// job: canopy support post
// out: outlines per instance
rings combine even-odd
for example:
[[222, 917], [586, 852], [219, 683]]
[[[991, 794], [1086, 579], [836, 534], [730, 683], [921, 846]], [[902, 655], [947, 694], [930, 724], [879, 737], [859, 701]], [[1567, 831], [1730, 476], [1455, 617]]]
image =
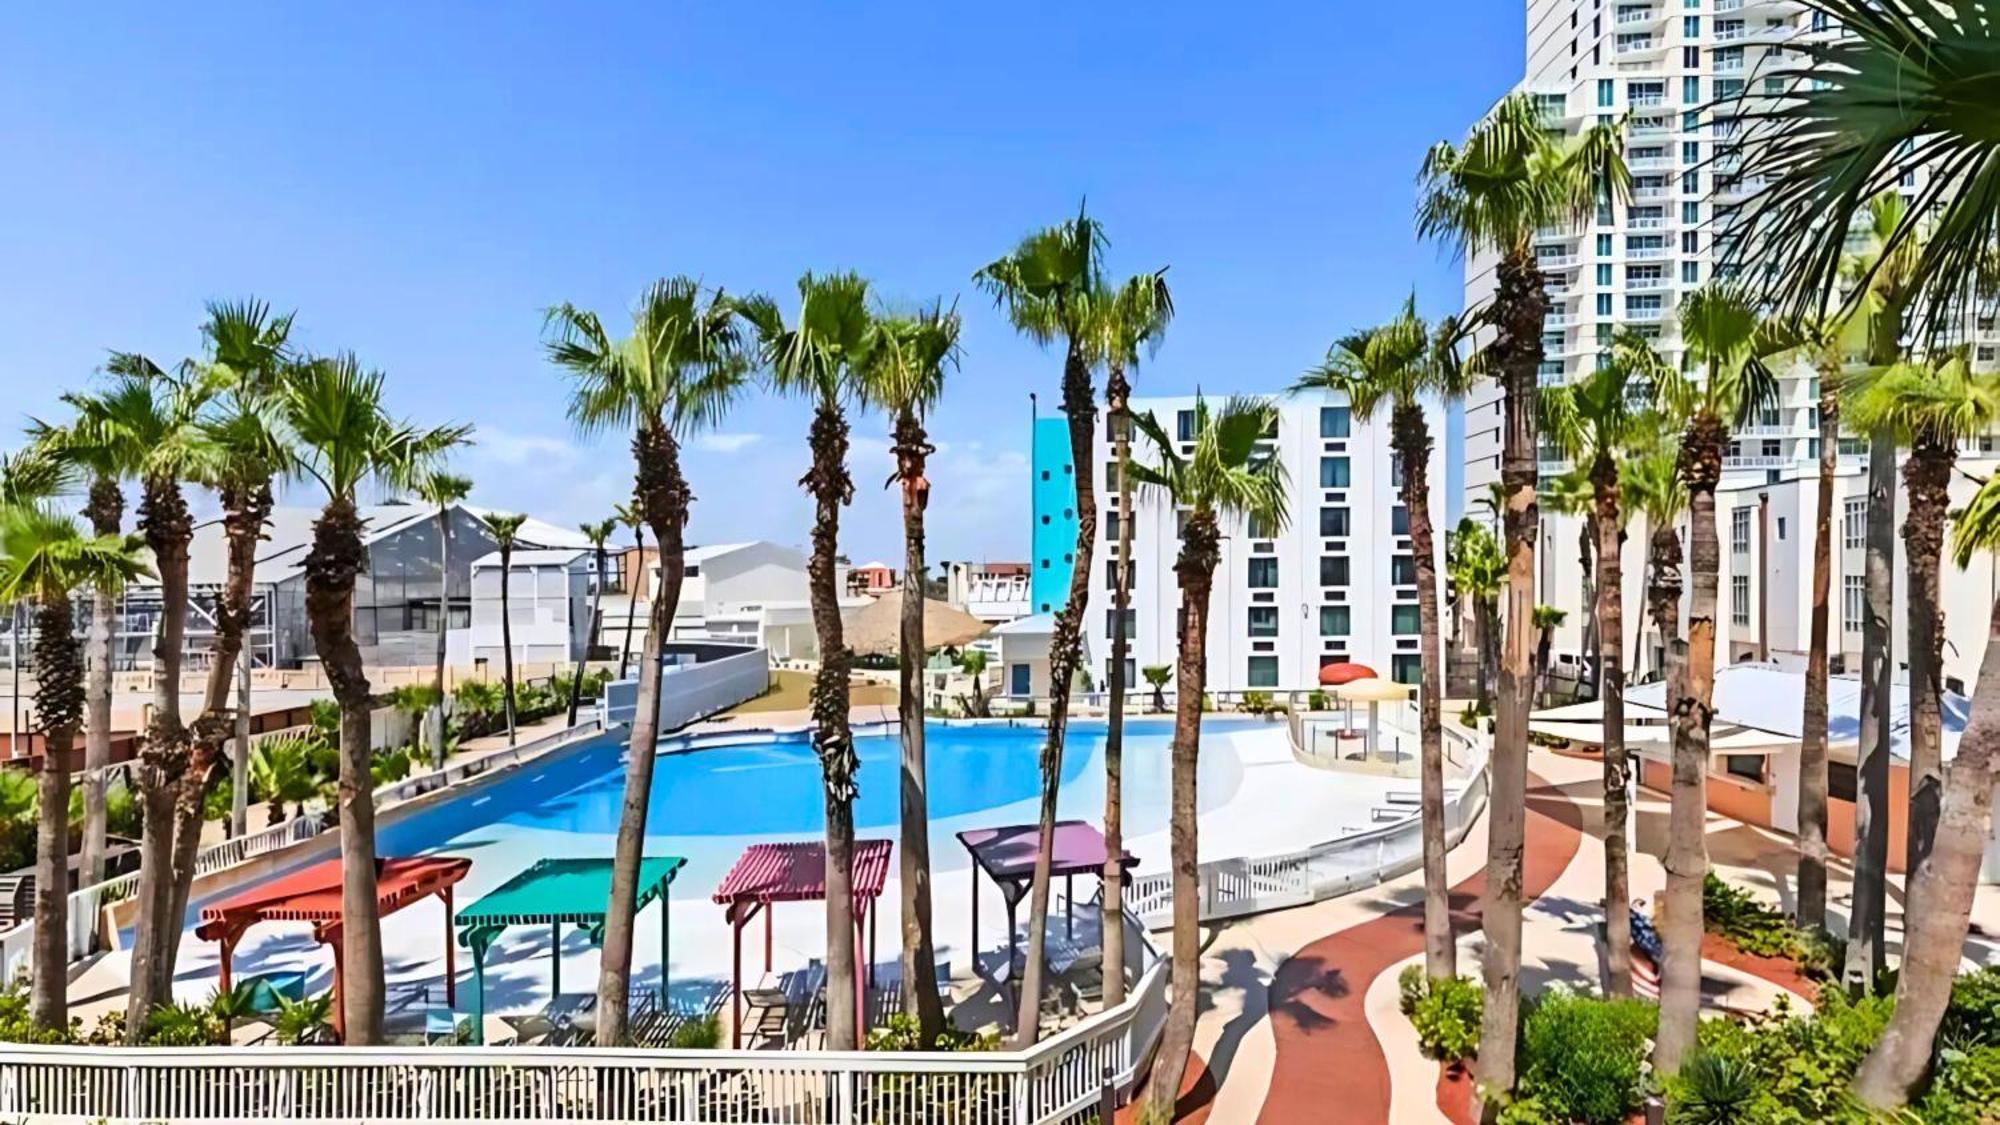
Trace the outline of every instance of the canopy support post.
[[452, 887], [448, 885], [440, 892], [445, 909], [445, 988], [448, 1007], [456, 1011], [456, 989], [455, 944], [453, 929], [455, 914]]

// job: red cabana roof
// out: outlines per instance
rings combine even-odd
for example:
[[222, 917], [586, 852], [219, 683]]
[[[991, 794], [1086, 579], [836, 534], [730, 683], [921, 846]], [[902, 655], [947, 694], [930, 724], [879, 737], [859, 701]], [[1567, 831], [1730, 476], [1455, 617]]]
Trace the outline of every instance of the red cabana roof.
[[[808, 842], [755, 844], [745, 850], [712, 897], [715, 902], [723, 904], [745, 901], [767, 904], [779, 902], [815, 901], [825, 898], [825, 854], [822, 842]], [[858, 840], [854, 844], [852, 882], [855, 899], [877, 899], [885, 886], [893, 844], [887, 840]]]
[[1318, 682], [1325, 686], [1337, 686], [1360, 679], [1379, 678], [1375, 670], [1366, 665], [1357, 663], [1337, 662], [1323, 665], [1318, 672]]
[[[197, 935], [210, 941], [262, 921], [306, 921], [315, 923], [318, 940], [327, 941], [341, 921], [341, 862], [337, 857], [253, 887], [221, 902], [202, 907]], [[434, 856], [377, 859], [377, 902], [384, 916], [460, 882], [470, 870], [470, 858]]]

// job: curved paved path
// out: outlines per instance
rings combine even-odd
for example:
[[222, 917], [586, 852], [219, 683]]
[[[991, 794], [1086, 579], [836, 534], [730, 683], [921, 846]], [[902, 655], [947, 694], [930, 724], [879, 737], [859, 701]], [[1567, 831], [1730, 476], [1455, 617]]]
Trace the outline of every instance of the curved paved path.
[[[1276, 1054], [1259, 1122], [1281, 1125], [1301, 1121], [1377, 1123], [1390, 1119], [1391, 1081], [1388, 1063], [1364, 1012], [1368, 985], [1381, 973], [1422, 950], [1422, 908], [1420, 903], [1329, 935], [1306, 946], [1278, 968], [1269, 989], [1269, 1019]], [[1523, 879], [1524, 900], [1532, 903], [1556, 881], [1577, 854], [1583, 837], [1581, 812], [1561, 789], [1530, 773]], [[1452, 887], [1454, 930], [1462, 932], [1477, 926], [1484, 871]]]

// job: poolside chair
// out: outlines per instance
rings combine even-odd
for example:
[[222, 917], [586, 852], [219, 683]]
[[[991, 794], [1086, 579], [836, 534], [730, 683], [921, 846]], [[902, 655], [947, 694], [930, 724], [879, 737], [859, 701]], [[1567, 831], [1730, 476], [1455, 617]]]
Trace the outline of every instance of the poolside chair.
[[1080, 1015], [1083, 1003], [1101, 1003], [1103, 998], [1104, 978], [1102, 951], [1098, 949], [1086, 953], [1063, 975], [1062, 980], [1074, 999]]
[[425, 1010], [423, 1036], [424, 1046], [455, 1045], [464, 1042], [470, 1027], [470, 1018], [460, 1014], [451, 1008], [433, 1007]]

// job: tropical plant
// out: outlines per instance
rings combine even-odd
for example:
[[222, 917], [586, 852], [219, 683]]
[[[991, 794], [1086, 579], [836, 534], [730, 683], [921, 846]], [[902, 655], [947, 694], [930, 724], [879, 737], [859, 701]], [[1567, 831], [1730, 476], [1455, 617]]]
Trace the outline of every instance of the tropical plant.
[[813, 742], [823, 774], [828, 964], [828, 1043], [833, 1050], [859, 1047], [865, 1014], [856, 1007], [858, 957], [852, 886], [854, 834], [853, 808], [859, 764], [849, 720], [852, 653], [846, 646], [840, 612], [837, 567], [840, 510], [851, 500], [853, 488], [846, 461], [849, 444], [848, 406], [862, 400], [867, 388], [863, 377], [877, 361], [884, 334], [870, 305], [870, 285], [855, 273], [807, 274], [798, 280], [799, 308], [796, 320], [788, 326], [772, 300], [759, 297], [743, 303], [744, 315], [756, 326], [772, 382], [780, 392], [808, 399], [814, 411], [809, 433], [811, 464], [801, 483], [816, 505], [807, 578], [820, 664], [812, 685]]
[[587, 522], [579, 525], [579, 530], [592, 545], [594, 572], [590, 625], [587, 631], [583, 657], [574, 670], [569, 700], [568, 726], [575, 727], [591, 652], [595, 648], [600, 627], [602, 594], [608, 577], [608, 556], [606, 544], [618, 524], [615, 519], [608, 518], [593, 523]]
[[356, 577], [368, 561], [357, 504], [360, 487], [371, 481], [406, 489], [436, 468], [440, 459], [469, 435], [468, 426], [422, 429], [393, 418], [384, 406], [382, 374], [364, 371], [351, 355], [303, 362], [286, 382], [280, 399], [283, 416], [296, 443], [298, 472], [322, 490], [327, 500], [314, 524], [312, 544], [304, 560], [307, 616], [320, 661], [339, 707], [339, 822], [342, 874], [342, 981], [345, 1040], [359, 1045], [380, 1043], [384, 1010], [382, 950], [379, 925], [369, 722], [373, 701], [354, 627], [353, 598]]
[[960, 697], [960, 705], [967, 717], [983, 718], [990, 716], [990, 698], [984, 686], [983, 675], [988, 662], [987, 653], [977, 649], [966, 649], [958, 655], [958, 663], [962, 671], [971, 678], [971, 695]]
[[1140, 669], [1141, 675], [1151, 689], [1151, 710], [1155, 713], [1165, 712], [1164, 687], [1171, 680], [1174, 670], [1173, 665], [1147, 665]]
[[445, 757], [446, 725], [444, 721], [444, 705], [447, 689], [445, 672], [451, 603], [451, 570], [452, 510], [470, 494], [472, 483], [469, 477], [442, 471], [433, 471], [423, 475], [416, 483], [415, 494], [434, 509], [439, 541], [439, 601], [437, 614], [433, 685], [437, 711], [433, 730], [431, 751], [433, 768], [442, 769]]
[[525, 514], [493, 512], [481, 517], [482, 526], [495, 541], [499, 556], [503, 661], [503, 689], [508, 745], [515, 745], [517, 740], [517, 715], [513, 652], [511, 640], [511, 614], [510, 609], [511, 563], [519, 531], [527, 519]]
[[258, 742], [251, 752], [249, 774], [253, 791], [268, 804], [268, 823], [274, 825], [286, 819], [284, 807], [287, 802], [292, 804], [295, 816], [304, 815], [303, 803], [321, 795], [323, 783], [312, 762], [314, 744], [306, 738], [295, 735], [273, 735]]
[[1193, 450], [1184, 458], [1153, 415], [1134, 416], [1133, 425], [1154, 448], [1157, 464], [1129, 464], [1134, 482], [1188, 513], [1175, 568], [1182, 594], [1176, 715], [1171, 747], [1170, 849], [1172, 854], [1172, 989], [1164, 1033], [1149, 1082], [1149, 1111], [1168, 1114], [1179, 1092], [1194, 1033], [1200, 937], [1195, 872], [1198, 859], [1196, 783], [1202, 699], [1207, 656], [1206, 645], [1209, 596], [1220, 551], [1222, 520], [1252, 519], [1268, 528], [1281, 529], [1289, 518], [1284, 464], [1259, 442], [1277, 423], [1278, 409], [1262, 399], [1232, 398], [1216, 413], [1198, 396], [1193, 413]]
[[1550, 1120], [1601, 1125], [1623, 1124], [1638, 1107], [1644, 1090], [1645, 1048], [1658, 1016], [1652, 1004], [1630, 998], [1602, 998], [1558, 988], [1551, 989], [1529, 1006], [1522, 1026], [1520, 1094], [1535, 1101]]
[[[1018, 331], [1044, 346], [1060, 341], [1065, 348], [1061, 403], [1068, 424], [1075, 493], [1076, 536], [1067, 596], [1056, 616], [1050, 646], [1050, 714], [1041, 762], [1038, 850], [1031, 886], [1028, 933], [1039, 934], [1046, 923], [1056, 807], [1073, 685], [1082, 661], [1082, 629], [1097, 538], [1098, 518], [1094, 473], [1095, 408], [1090, 369], [1101, 349], [1099, 305], [1106, 291], [1101, 260], [1106, 240], [1101, 226], [1080, 206], [1075, 218], [1027, 235], [1009, 254], [986, 265], [974, 275], [975, 283], [994, 296]], [[1014, 1041], [1017, 1049], [1032, 1045], [1039, 1033], [1040, 996], [1045, 958], [1042, 941], [1028, 942]]]
[[1506, 561], [1492, 532], [1486, 524], [1468, 516], [1462, 518], [1448, 539], [1446, 570], [1456, 597], [1471, 602], [1480, 665], [1476, 710], [1490, 714], [1500, 637], [1499, 598], [1507, 583]]
[[[719, 421], [744, 383], [754, 355], [740, 321], [737, 302], [684, 276], [656, 281], [639, 299], [628, 338], [614, 340], [597, 315], [565, 303], [548, 312], [546, 356], [572, 380], [569, 419], [585, 434], [629, 433], [635, 468], [631, 524], [653, 529], [661, 568], [661, 586], [651, 602], [647, 634], [642, 647], [630, 746], [649, 749], [657, 738], [662, 651], [678, 603], [684, 572], [684, 533], [693, 496], [681, 468], [679, 438]], [[617, 1046], [627, 1039], [633, 928], [654, 754], [628, 753], [600, 968], [597, 1043]], [[643, 564], [635, 585], [646, 583]], [[636, 603], [640, 590], [627, 594]]]
[[338, 1041], [333, 1022], [335, 1017], [332, 992], [328, 992], [298, 1000], [281, 997], [274, 1021], [274, 1033], [279, 1043], [286, 1045], [323, 1045]]
[[887, 484], [900, 485], [905, 549], [900, 606], [899, 657], [899, 721], [901, 749], [899, 839], [903, 1009], [915, 1016], [922, 1042], [928, 1046], [946, 1026], [938, 991], [932, 929], [931, 874], [922, 679], [926, 589], [925, 512], [930, 490], [925, 461], [934, 450], [923, 423], [942, 393], [946, 369], [958, 365], [960, 317], [938, 304], [912, 315], [884, 317], [878, 326], [879, 344], [861, 375], [864, 396], [892, 416], [892, 453], [896, 467]]
[[1390, 416], [1391, 446], [1400, 468], [1400, 485], [1416, 578], [1420, 631], [1420, 805], [1425, 895], [1424, 909], [1425, 969], [1433, 980], [1456, 976], [1456, 944], [1450, 921], [1445, 844], [1442, 720], [1443, 673], [1438, 598], [1438, 559], [1430, 501], [1430, 469], [1434, 443], [1424, 407], [1426, 397], [1452, 402], [1469, 390], [1471, 367], [1459, 361], [1458, 348], [1462, 334], [1457, 321], [1448, 318], [1433, 331], [1417, 314], [1413, 294], [1394, 321], [1347, 335], [1332, 346], [1323, 365], [1305, 375], [1294, 391], [1319, 390], [1345, 395], [1356, 418], [1369, 419], [1386, 406]]
[[1567, 620], [1567, 611], [1553, 605], [1538, 604], [1534, 607], [1532, 621], [1536, 636], [1535, 655], [1535, 674], [1538, 696], [1546, 697], [1548, 690], [1547, 686], [1551, 663], [1554, 632]]
[[1688, 365], [1701, 371], [1699, 378], [1665, 363], [1650, 363], [1644, 374], [1652, 383], [1659, 408], [1671, 418], [1686, 420], [1677, 468], [1688, 492], [1691, 577], [1685, 667], [1678, 687], [1672, 686], [1672, 788], [1662, 932], [1665, 954], [1661, 983], [1661, 1015], [1653, 1062], [1660, 1074], [1673, 1074], [1695, 1041], [1700, 991], [1701, 880], [1707, 871], [1705, 789], [1715, 673], [1716, 605], [1721, 555], [1715, 523], [1715, 496], [1732, 430], [1748, 424], [1777, 397], [1777, 383], [1764, 358], [1784, 346], [1745, 291], [1727, 284], [1711, 284], [1682, 297], [1678, 322]]
[[137, 538], [85, 536], [72, 518], [38, 505], [15, 504], [0, 510], [0, 600], [34, 604], [34, 662], [37, 676], [36, 709], [44, 737], [39, 774], [33, 945], [33, 1019], [39, 1028], [52, 1031], [67, 1026], [68, 940], [68, 810], [69, 762], [84, 715], [84, 674], [81, 648], [74, 634], [72, 596], [86, 585], [106, 597], [146, 572]]
[[1755, 1073], [1749, 1065], [1737, 1057], [1706, 1050], [1697, 1050], [1683, 1065], [1671, 1098], [1668, 1120], [1674, 1125], [1734, 1125], [1745, 1118], [1748, 1108], [1758, 1094]]
[[[1588, 654], [1597, 649], [1595, 606], [1597, 523], [1593, 489], [1584, 467], [1579, 465], [1563, 473], [1539, 478], [1537, 500], [1544, 517], [1541, 559], [1544, 570], [1543, 593], [1553, 596], [1557, 587], [1551, 570], [1555, 554], [1554, 534], [1555, 522], [1547, 519], [1547, 514], [1578, 518], [1577, 556], [1581, 578], [1580, 607], [1585, 610], [1581, 652]], [[1556, 447], [1545, 408], [1548, 394], [1576, 384], [1566, 384], [1556, 387], [1541, 387], [1537, 423], [1539, 439], [1545, 447]], [[1548, 695], [1547, 662], [1537, 649], [1537, 698]]]
[[1535, 540], [1539, 528], [1534, 492], [1538, 468], [1535, 405], [1548, 294], [1532, 248], [1537, 228], [1585, 223], [1600, 206], [1621, 203], [1630, 185], [1619, 124], [1595, 125], [1566, 140], [1548, 130], [1532, 97], [1520, 92], [1503, 100], [1476, 125], [1461, 147], [1443, 141], [1430, 150], [1421, 166], [1417, 228], [1420, 236], [1445, 240], [1462, 256], [1496, 254], [1494, 297], [1480, 318], [1493, 332], [1485, 357], [1502, 388], [1504, 409], [1502, 480], [1507, 492], [1504, 527], [1508, 642], [1503, 649], [1491, 773], [1487, 890], [1482, 915], [1487, 1002], [1481, 1044], [1482, 1079], [1496, 1096], [1512, 1090], [1518, 1010], [1521, 920], [1521, 861], [1525, 831], [1530, 662]]
[[1575, 383], [1543, 389], [1540, 394], [1540, 428], [1545, 440], [1575, 463], [1588, 486], [1590, 555], [1586, 573], [1594, 573], [1594, 588], [1585, 594], [1593, 621], [1595, 677], [1602, 710], [1601, 749], [1603, 762], [1605, 889], [1603, 904], [1606, 932], [1608, 992], [1615, 997], [1632, 994], [1627, 836], [1631, 767], [1624, 740], [1623, 577], [1622, 550], [1629, 509], [1620, 490], [1620, 463], [1632, 441], [1650, 424], [1634, 407], [1634, 400], [1651, 391], [1642, 382], [1652, 365], [1645, 358], [1651, 344], [1634, 334], [1615, 336], [1611, 361]]
[[633, 551], [635, 559], [631, 574], [626, 577], [627, 619], [621, 643], [619, 678], [624, 678], [630, 659], [631, 640], [634, 632], [637, 605], [650, 580], [644, 554], [644, 538], [645, 522], [636, 502], [632, 504], [616, 504], [613, 509], [615, 518], [634, 533]]

